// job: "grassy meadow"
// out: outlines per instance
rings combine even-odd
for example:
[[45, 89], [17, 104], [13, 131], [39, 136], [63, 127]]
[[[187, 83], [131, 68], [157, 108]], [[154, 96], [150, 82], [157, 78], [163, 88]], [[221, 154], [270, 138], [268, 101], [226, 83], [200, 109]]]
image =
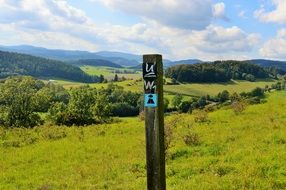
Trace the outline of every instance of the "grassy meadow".
[[[105, 78], [109, 80], [114, 79], [115, 73], [116, 70], [122, 72], [127, 71], [131, 72], [133, 71], [132, 69], [124, 68], [116, 68], [110, 67], [96, 66], [98, 67], [92, 66], [84, 66], [80, 67], [83, 71], [90, 75], [95, 75], [99, 76], [100, 75], [104, 75]], [[137, 73], [132, 74], [134, 73], [128, 74], [129, 73], [120, 74], [122, 73], [117, 74], [119, 78], [123, 77], [123, 76], [128, 79], [137, 79], [141, 77], [141, 76], [140, 72], [135, 72]]]
[[[187, 96], [200, 96], [209, 95], [213, 96], [217, 95], [220, 91], [226, 90], [232, 93], [236, 92], [239, 93], [244, 92], [248, 92], [252, 90], [257, 87], [263, 88], [267, 85], [270, 86], [276, 82], [275, 80], [267, 80], [252, 82], [246, 81], [232, 80], [231, 82], [225, 83], [190, 83], [175, 85], [164, 85], [164, 92], [167, 94], [181, 94]], [[113, 83], [122, 86], [125, 90], [129, 90], [135, 92], [143, 92], [143, 81], [132, 79], [134, 80], [128, 80], [120, 82], [115, 82]], [[54, 80], [56, 84], [62, 85], [66, 88], [77, 87], [85, 84], [70, 81], [62, 80]], [[109, 83], [94, 83], [89, 85], [96, 88], [106, 88]]]
[[[243, 80], [233, 80], [229, 82], [223, 83], [181, 83], [178, 85], [164, 85], [165, 96], [170, 100], [174, 97], [175, 94], [180, 94], [184, 95], [184, 99], [188, 99], [188, 97], [198, 97], [207, 95], [216, 96], [220, 92], [226, 90], [232, 93], [236, 92], [238, 93], [245, 92], [249, 92], [255, 88], [258, 87], [264, 88], [266, 85], [270, 86], [278, 81], [268, 79], [270, 80], [258, 80], [254, 82], [247, 81]], [[122, 87], [126, 90], [134, 92], [143, 92], [143, 83], [141, 79], [142, 77], [142, 73], [137, 71], [135, 74], [118, 74], [119, 78], [124, 77], [128, 80], [117, 82], [113, 83]], [[132, 71], [127, 68], [120, 68], [120, 69], [108, 67], [83, 66], [80, 68], [88, 74], [98, 76], [102, 74], [106, 79], [111, 80], [113, 79], [115, 75], [114, 70], [125, 71]], [[82, 83], [64, 80], [59, 79], [55, 79], [53, 82], [56, 84], [62, 85], [64, 88], [69, 89], [73, 87], [78, 87], [86, 84]], [[106, 88], [110, 83], [91, 83], [90, 86], [97, 88]], [[170, 78], [165, 80], [170, 81]]]
[[[227, 108], [209, 113], [206, 122], [195, 122], [196, 113], [192, 114], [174, 114], [165, 117], [165, 126], [171, 127], [171, 147], [167, 153], [166, 171], [167, 177], [167, 189], [172, 190], [201, 189], [286, 189], [286, 110], [286, 91], [267, 93], [266, 103], [255, 105], [249, 105], [245, 111], [237, 115], [232, 110]], [[132, 118], [122, 118], [117, 123], [79, 127], [40, 126], [32, 129], [8, 129], [0, 128], [0, 189], [6, 190], [19, 189], [88, 189], [133, 190], [146, 189], [145, 152], [145, 136], [144, 123], [137, 117]]]

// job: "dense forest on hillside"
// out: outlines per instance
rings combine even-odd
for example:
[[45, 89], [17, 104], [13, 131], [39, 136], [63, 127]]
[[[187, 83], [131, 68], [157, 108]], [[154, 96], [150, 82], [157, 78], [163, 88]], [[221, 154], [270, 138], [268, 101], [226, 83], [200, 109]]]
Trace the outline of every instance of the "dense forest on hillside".
[[112, 67], [117, 68], [122, 68], [122, 66], [118, 64], [114, 63], [110, 61], [99, 59], [83, 59], [73, 62], [72, 63], [76, 65], [83, 65], [98, 66]]
[[168, 68], [165, 72], [165, 76], [169, 78], [173, 78], [181, 82], [226, 82], [232, 79], [254, 81], [258, 78], [259, 79], [264, 79], [272, 76], [272, 73], [268, 70], [260, 66], [250, 63], [246, 61], [216, 61], [212, 63], [204, 63], [189, 65], [184, 64], [182, 65], [178, 65]]
[[273, 70], [275, 67], [279, 72], [283, 72], [278, 74], [285, 74], [286, 72], [286, 62], [284, 61], [269, 60], [259, 59], [252, 59], [254, 60], [249, 60], [249, 62], [259, 65], [263, 67], [270, 68]]
[[59, 61], [42, 58], [23, 54], [6, 52], [0, 51], [0, 78], [6, 78], [7, 76], [22, 75], [28, 75], [36, 77], [43, 77], [60, 78], [65, 79], [82, 82], [98, 82], [99, 78], [95, 76], [90, 76], [85, 73], [79, 68], [75, 66]]

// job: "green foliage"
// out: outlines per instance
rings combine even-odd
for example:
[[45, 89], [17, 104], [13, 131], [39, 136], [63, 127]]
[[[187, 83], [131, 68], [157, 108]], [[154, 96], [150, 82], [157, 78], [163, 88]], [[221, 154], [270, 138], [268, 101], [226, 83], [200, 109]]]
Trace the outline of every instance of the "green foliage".
[[173, 97], [172, 102], [172, 103], [174, 107], [175, 108], [179, 107], [182, 101], [183, 97], [181, 94], [177, 94]]
[[226, 82], [232, 79], [241, 79], [251, 81], [255, 81], [255, 78], [269, 78], [269, 72], [264, 68], [246, 61], [235, 61], [229, 60], [231, 61], [216, 61], [213, 63], [203, 63], [188, 65], [178, 65], [168, 68], [165, 72], [166, 77], [178, 80], [180, 82]]
[[29, 75], [35, 77], [39, 77], [60, 78], [65, 79], [82, 82], [98, 82], [99, 78], [96, 76], [90, 76], [85, 73], [79, 68], [75, 66], [59, 61], [42, 58], [23, 54], [6, 52], [0, 51], [0, 78], [5, 78], [9, 76], [20, 75]]
[[229, 92], [226, 90], [223, 91], [217, 95], [218, 101], [222, 103], [228, 100], [229, 100], [230, 96], [229, 98]]
[[183, 101], [180, 105], [178, 109], [181, 113], [186, 113], [191, 111], [192, 109], [192, 103], [194, 102], [190, 101]]
[[110, 116], [134, 116], [139, 114], [139, 109], [141, 105], [139, 98], [142, 96], [138, 93], [134, 93], [129, 91], [124, 91], [123, 88], [113, 84], [109, 84], [109, 86], [105, 89], [96, 89], [89, 86], [83, 86], [78, 88], [74, 88], [69, 91], [69, 100], [67, 104], [63, 102], [54, 104], [49, 111], [49, 119], [54, 123], [58, 125], [62, 124], [70, 126], [73, 125], [89, 125], [95, 123], [100, 123], [105, 122], [109, 120]]
[[164, 97], [163, 102], [164, 100], [164, 112], [167, 112], [169, 105], [170, 104], [169, 99]]
[[101, 94], [95, 89], [88, 86], [83, 86], [83, 87], [71, 89], [69, 93], [70, 93], [70, 97], [69, 101], [67, 105], [63, 103], [57, 103], [53, 105], [49, 111], [49, 117], [51, 121], [58, 125], [64, 124], [69, 126], [74, 125], [89, 125], [94, 123], [103, 122], [109, 118], [110, 112], [109, 108], [110, 106], [103, 94]]
[[117, 74], [115, 74], [113, 81], [116, 82], [120, 81], [119, 80], [119, 79]]
[[258, 87], [256, 88], [250, 92], [250, 96], [255, 97], [263, 97], [264, 95], [264, 89]]
[[45, 94], [40, 93], [41, 89], [46, 85], [40, 81], [34, 79], [30, 77], [17, 77], [13, 78], [7, 79], [4, 83], [0, 85], [0, 107], [2, 124], [8, 127], [33, 127], [37, 125], [42, 123], [40, 116], [36, 112], [41, 109], [42, 103], [47, 99]]

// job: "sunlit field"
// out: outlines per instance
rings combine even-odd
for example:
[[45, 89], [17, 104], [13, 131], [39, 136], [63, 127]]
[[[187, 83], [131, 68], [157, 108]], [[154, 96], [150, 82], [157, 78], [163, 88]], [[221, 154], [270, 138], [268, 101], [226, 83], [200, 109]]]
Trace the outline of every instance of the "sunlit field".
[[[172, 190], [201, 189], [286, 189], [286, 151], [286, 111], [286, 91], [267, 93], [266, 103], [255, 105], [249, 105], [245, 111], [239, 114], [235, 114], [232, 109], [227, 108], [209, 113], [206, 122], [195, 122], [196, 114], [175, 114], [165, 117], [166, 126], [170, 126], [172, 131], [171, 147], [167, 152], [167, 188]], [[8, 129], [0, 128], [0, 189], [113, 189], [146, 189], [145, 140], [144, 124], [138, 117], [121, 119], [118, 123], [78, 127], [41, 126], [31, 129]]]

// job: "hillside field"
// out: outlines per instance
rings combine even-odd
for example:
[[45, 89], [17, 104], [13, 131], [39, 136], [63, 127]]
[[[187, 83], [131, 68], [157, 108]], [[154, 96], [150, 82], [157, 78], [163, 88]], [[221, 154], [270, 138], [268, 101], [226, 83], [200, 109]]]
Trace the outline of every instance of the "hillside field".
[[[244, 92], [248, 92], [252, 90], [257, 87], [263, 88], [267, 85], [270, 86], [276, 82], [275, 80], [267, 80], [252, 82], [246, 81], [232, 80], [231, 82], [225, 83], [189, 83], [177, 85], [164, 85], [164, 92], [167, 94], [182, 94], [186, 96], [202, 96], [208, 94], [214, 96], [223, 90], [227, 90], [231, 93], [237, 92], [238, 93]], [[138, 80], [127, 80], [120, 82], [113, 83], [122, 86], [125, 90], [129, 90], [135, 92], [143, 92], [143, 82]], [[71, 82], [64, 80], [56, 80], [55, 83], [61, 85], [62, 85], [66, 88], [76, 87], [85, 84], [83, 83]], [[94, 83], [89, 85], [96, 88], [107, 87], [108, 83]]]
[[[115, 73], [115, 71], [119, 71], [122, 72], [126, 71], [129, 72], [133, 72], [133, 70], [131, 69], [125, 68], [121, 68], [103, 67], [99, 66], [97, 67], [93, 66], [89, 66], [85, 65], [87, 66], [81, 66], [80, 68], [85, 72], [90, 75], [95, 75], [99, 76], [100, 75], [104, 75], [105, 78], [109, 80], [110, 80], [114, 79]], [[123, 77], [123, 76], [128, 79], [137, 79], [141, 77], [141, 73], [139, 72], [135, 72], [137, 73], [128, 73], [120, 74], [122, 73], [117, 74], [119, 78]]]
[[[173, 136], [168, 154], [166, 170], [167, 176], [167, 189], [172, 190], [201, 189], [286, 189], [286, 124], [286, 91], [268, 93], [266, 103], [255, 105], [249, 105], [243, 113], [237, 115], [230, 109], [222, 109], [208, 114], [208, 122], [199, 123], [194, 121], [195, 114], [191, 115], [187, 114], [165, 116], [165, 126], [170, 126], [173, 132]], [[135, 190], [146, 189], [145, 140], [144, 123], [137, 117], [132, 118], [123, 118], [119, 123], [77, 127], [42, 126], [31, 129], [8, 129], [0, 128], [0, 190], [20, 189], [88, 189]], [[187, 145], [184, 141], [187, 134], [192, 137]]]

